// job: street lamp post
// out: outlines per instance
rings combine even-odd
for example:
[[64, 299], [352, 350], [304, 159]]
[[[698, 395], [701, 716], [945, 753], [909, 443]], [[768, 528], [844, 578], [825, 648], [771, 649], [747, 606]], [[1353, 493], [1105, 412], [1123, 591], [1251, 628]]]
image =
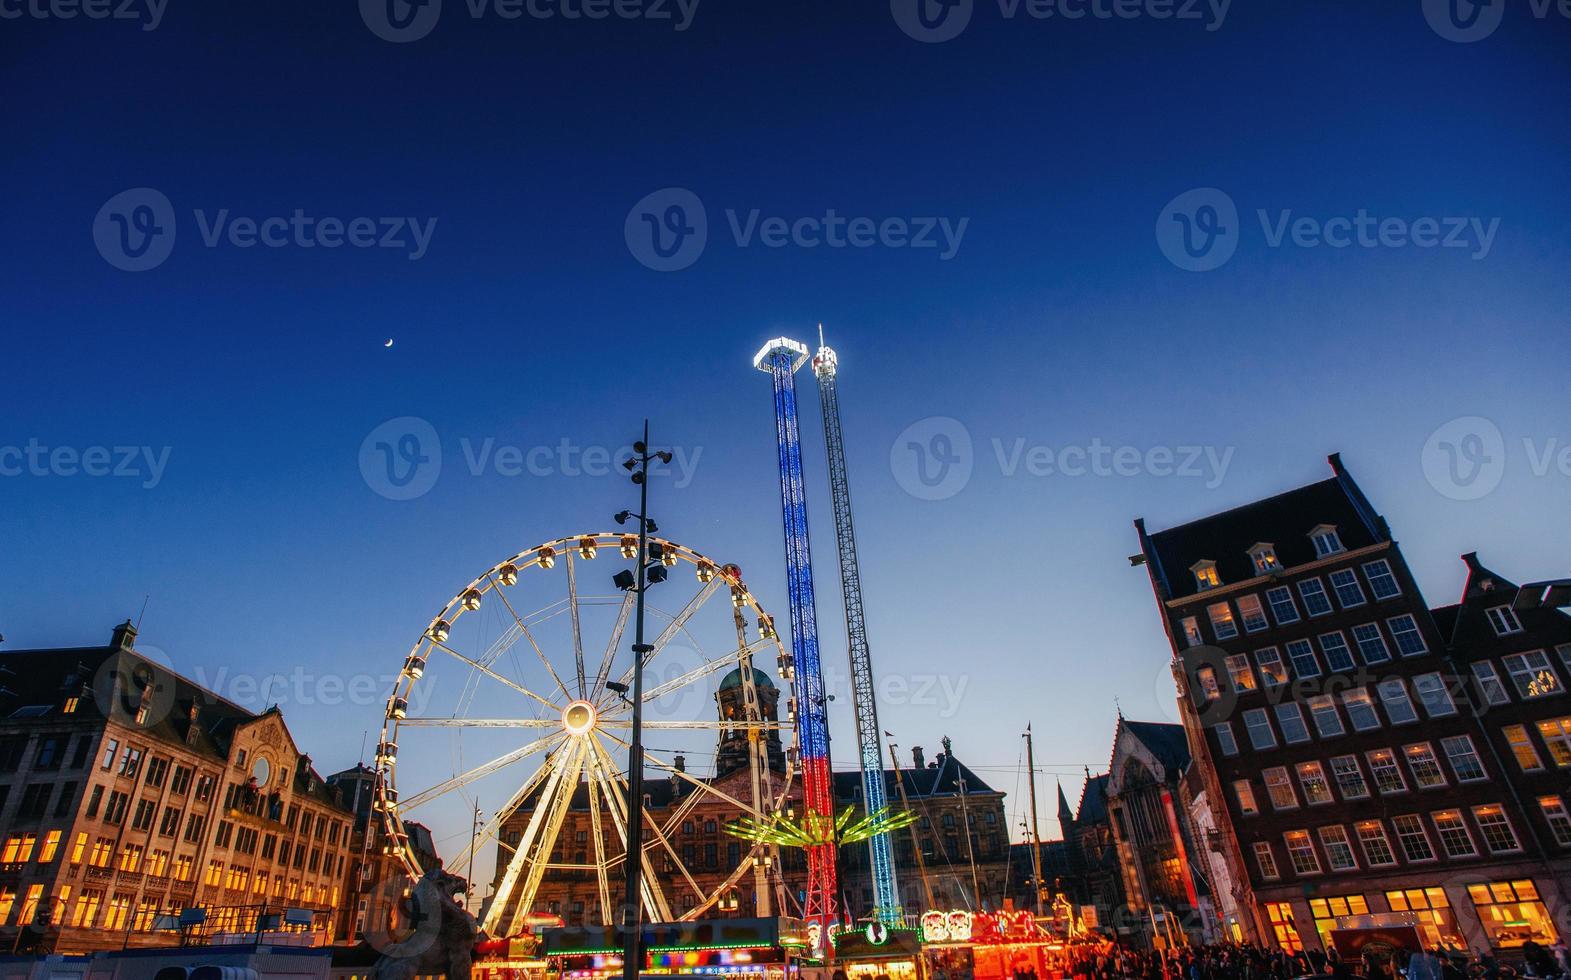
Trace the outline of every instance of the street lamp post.
[[623, 980], [637, 980], [641, 970], [641, 897], [643, 806], [643, 757], [642, 734], [643, 667], [647, 656], [654, 648], [645, 642], [645, 593], [647, 586], [665, 580], [665, 567], [656, 561], [657, 572], [651, 574], [647, 533], [658, 529], [648, 515], [648, 470], [651, 460], [669, 464], [672, 458], [669, 452], [650, 452], [648, 444], [648, 422], [646, 418], [642, 440], [634, 443], [634, 455], [623, 464], [640, 490], [639, 511], [635, 514], [623, 511], [614, 516], [619, 525], [634, 517], [640, 524], [635, 574], [622, 571], [613, 579], [618, 586], [636, 592], [635, 641], [633, 645], [632, 712], [629, 757], [629, 820], [627, 848], [625, 853], [626, 883], [622, 925], [625, 930]]

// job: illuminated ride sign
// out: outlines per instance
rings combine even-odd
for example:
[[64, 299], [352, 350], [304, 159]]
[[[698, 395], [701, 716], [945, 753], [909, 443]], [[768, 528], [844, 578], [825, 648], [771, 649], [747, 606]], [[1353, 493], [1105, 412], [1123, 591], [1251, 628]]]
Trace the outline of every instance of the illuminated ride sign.
[[923, 914], [920, 921], [924, 941], [930, 943], [971, 943], [982, 944], [1040, 942], [1050, 938], [1037, 924], [1033, 915], [1028, 911], [1006, 911], [995, 913], [975, 913], [963, 910], [945, 911], [932, 910]]

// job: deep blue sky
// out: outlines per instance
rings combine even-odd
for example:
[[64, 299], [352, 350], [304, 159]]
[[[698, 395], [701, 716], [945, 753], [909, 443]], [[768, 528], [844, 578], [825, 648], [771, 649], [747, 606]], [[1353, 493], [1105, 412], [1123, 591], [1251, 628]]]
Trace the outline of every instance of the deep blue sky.
[[[1105, 767], [1117, 696], [1130, 717], [1172, 719], [1165, 646], [1129, 521], [1162, 527], [1328, 475], [1323, 457], [1336, 449], [1392, 524], [1433, 604], [1453, 601], [1468, 549], [1519, 579], [1564, 575], [1571, 475], [1534, 476], [1528, 454], [1571, 442], [1567, 405], [1569, 24], [1511, 0], [1493, 37], [1459, 45], [1428, 27], [1418, 2], [1237, 2], [1218, 31], [1193, 22], [1006, 18], [986, 0], [958, 39], [927, 45], [903, 35], [884, 2], [704, 2], [687, 32], [641, 21], [475, 20], [454, 0], [430, 36], [398, 46], [377, 38], [347, 0], [235, 5], [172, 0], [156, 31], [117, 21], [0, 20], [3, 211], [0, 241], [0, 446], [168, 446], [162, 480], [28, 474], [0, 477], [0, 626], [9, 648], [96, 643], [151, 595], [142, 639], [189, 673], [273, 665], [343, 675], [391, 673], [431, 613], [472, 576], [518, 547], [601, 526], [635, 498], [620, 478], [469, 476], [459, 442], [620, 447], [649, 413], [658, 438], [703, 453], [690, 487], [657, 486], [656, 514], [672, 537], [741, 564], [763, 602], [785, 616], [768, 382], [748, 364], [761, 341], [786, 332], [807, 341], [821, 319], [838, 349], [873, 648], [881, 676], [947, 677], [958, 705], [884, 704], [882, 721], [905, 747], [953, 736], [956, 752], [1020, 801], [1018, 732], [1033, 721], [1043, 768], [1078, 794], [1080, 766]], [[391, 249], [204, 248], [194, 214], [436, 217], [430, 250], [416, 262]], [[960, 250], [737, 248], [726, 230], [725, 208], [781, 215], [968, 218]], [[1491, 250], [1267, 247], [1255, 209], [1309, 215], [1499, 220]], [[1005, 444], [1233, 447], [1225, 480], [1003, 474], [992, 440]], [[1153, 230], [1167, 201], [1197, 186], [1224, 189], [1244, 216], [1238, 254], [1216, 271], [1184, 272], [1165, 259]], [[690, 189], [708, 208], [710, 245], [690, 269], [658, 274], [630, 255], [623, 224], [638, 199], [668, 186]], [[412, 502], [383, 499], [362, 480], [357, 453], [372, 428], [401, 415], [429, 420], [447, 456], [436, 488]], [[153, 187], [173, 201], [179, 234], [169, 261], [146, 273], [114, 269], [94, 247], [94, 215], [114, 194]], [[1450, 500], [1427, 479], [1420, 457], [1430, 433], [1460, 415], [1491, 419], [1507, 447], [1500, 486], [1479, 500]], [[971, 482], [948, 500], [919, 500], [902, 490], [889, 454], [902, 430], [934, 415], [959, 419], [976, 448]], [[285, 707], [291, 727], [325, 773], [352, 764], [381, 704]], [[844, 675], [821, 437], [802, 374], [826, 661]], [[844, 697], [832, 713], [837, 765], [855, 764]]]

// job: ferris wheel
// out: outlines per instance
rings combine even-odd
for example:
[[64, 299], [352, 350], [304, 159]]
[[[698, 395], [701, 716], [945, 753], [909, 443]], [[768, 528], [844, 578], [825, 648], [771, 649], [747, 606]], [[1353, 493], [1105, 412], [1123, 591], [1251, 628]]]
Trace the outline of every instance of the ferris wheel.
[[[465, 844], [445, 865], [454, 873], [484, 875], [486, 859], [494, 854], [493, 893], [481, 921], [491, 936], [517, 935], [543, 895], [560, 894], [563, 880], [589, 891], [586, 923], [616, 924], [630, 813], [627, 768], [631, 730], [631, 617], [637, 593], [611, 589], [613, 569], [597, 556], [637, 558], [637, 536], [600, 532], [564, 537], [513, 555], [475, 578], [440, 609], [404, 660], [386, 710], [375, 760], [380, 777], [375, 801], [393, 850], [412, 879], [423, 875], [410, 824], [439, 825]], [[751, 842], [723, 849], [735, 862], [697, 861], [684, 833], [703, 813], [763, 820], [785, 809], [797, 766], [794, 673], [770, 618], [747, 589], [736, 565], [722, 565], [682, 545], [650, 537], [651, 581], [645, 608], [654, 647], [646, 658], [643, 721], [646, 771], [659, 770], [667, 779], [646, 781], [642, 855], [644, 921], [690, 920], [727, 901], [751, 874], [756, 906], [765, 910], [784, 893], [773, 846]], [[684, 758], [715, 756], [713, 777], [690, 772]], [[754, 666], [774, 660], [777, 681]], [[651, 782], [664, 791], [656, 803], [648, 792]]]

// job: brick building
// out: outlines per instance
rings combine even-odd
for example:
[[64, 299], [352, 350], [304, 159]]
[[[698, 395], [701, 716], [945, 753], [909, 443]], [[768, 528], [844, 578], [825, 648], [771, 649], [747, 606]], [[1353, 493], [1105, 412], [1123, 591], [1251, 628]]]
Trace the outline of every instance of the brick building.
[[300, 752], [276, 707], [255, 715], [134, 652], [135, 629], [127, 623], [115, 629], [109, 646], [0, 653], [0, 942], [9, 948], [79, 952], [173, 943], [174, 933], [151, 931], [159, 917], [199, 908], [207, 912], [201, 933], [256, 930], [259, 916], [307, 909], [319, 942], [333, 938], [329, 912], [340, 900], [350, 834], [350, 816]]
[[1419, 590], [1391, 531], [1336, 456], [1330, 457], [1332, 478], [1155, 534], [1136, 520], [1141, 552], [1172, 648], [1181, 715], [1215, 824], [1217, 850], [1254, 935], [1290, 948], [1325, 945], [1332, 930], [1362, 924], [1415, 924], [1424, 941], [1500, 951], [1527, 940], [1552, 941], [1571, 863], [1571, 817], [1567, 817], [1565, 768], [1571, 768], [1571, 617], [1541, 605], [1518, 610], [1518, 589], [1468, 556], [1469, 578], [1461, 603], [1432, 611]]

